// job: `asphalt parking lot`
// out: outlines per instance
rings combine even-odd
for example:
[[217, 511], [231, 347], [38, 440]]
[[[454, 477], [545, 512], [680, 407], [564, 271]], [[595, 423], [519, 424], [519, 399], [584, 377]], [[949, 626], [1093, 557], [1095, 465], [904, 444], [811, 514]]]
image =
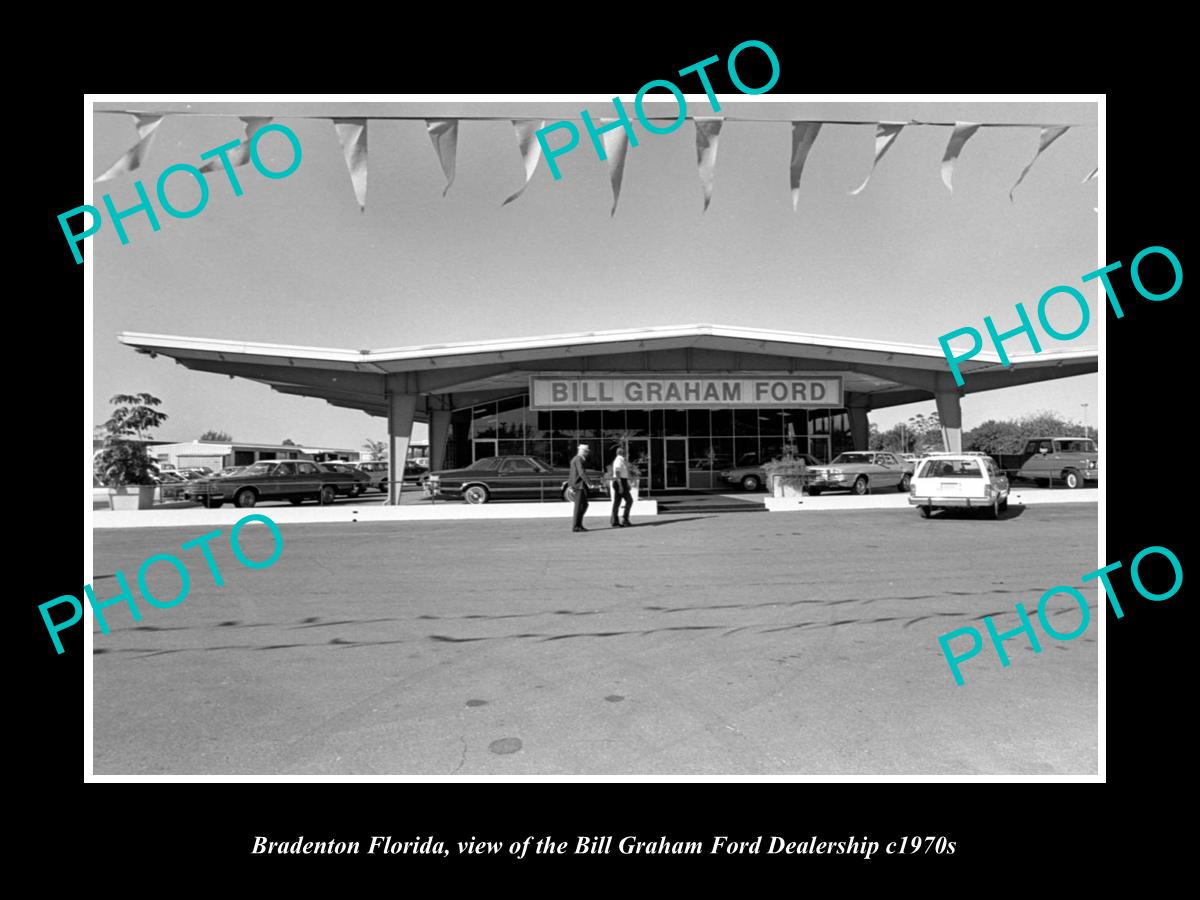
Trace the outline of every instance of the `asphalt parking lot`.
[[[937, 643], [938, 635], [993, 614], [998, 628], [1016, 628], [1015, 601], [1033, 610], [1043, 590], [1096, 568], [1097, 512], [1093, 503], [1016, 509], [998, 523], [960, 514], [923, 520], [912, 510], [788, 514], [663, 516], [634, 528], [570, 533], [569, 520], [283, 525], [284, 553], [270, 570], [239, 566], [224, 539], [212, 545], [226, 585], [215, 587], [197, 551], [191, 551], [192, 594], [175, 609], [144, 607], [142, 623], [132, 623], [123, 607], [110, 607], [111, 634], [94, 633], [94, 763], [96, 774], [424, 774], [428, 775], [635, 774], [1094, 774], [1097, 770], [1097, 613], [1091, 589], [1092, 623], [1083, 637], [1066, 643], [1044, 638], [1036, 656], [1023, 638], [1007, 642], [1013, 665], [1003, 669], [990, 648], [963, 666], [965, 686], [956, 687]], [[116, 593], [115, 568], [133, 575], [143, 559], [199, 536], [200, 528], [96, 530], [94, 587], [100, 599]], [[265, 527], [243, 533], [250, 558], [269, 555]], [[164, 565], [149, 585], [168, 598], [179, 583]], [[1059, 631], [1075, 628], [1078, 612], [1064, 612]]]

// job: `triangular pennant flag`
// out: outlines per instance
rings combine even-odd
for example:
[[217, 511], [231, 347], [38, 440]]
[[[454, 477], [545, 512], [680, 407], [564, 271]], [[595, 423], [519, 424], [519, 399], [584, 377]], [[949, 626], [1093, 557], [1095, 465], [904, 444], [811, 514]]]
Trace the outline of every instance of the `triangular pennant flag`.
[[980, 124], [965, 122], [956, 122], [941, 164], [941, 177], [948, 189], [953, 192], [952, 180], [954, 164], [961, 152], [965, 143], [981, 128]]
[[886, 122], [879, 122], [876, 129], [876, 144], [874, 161], [870, 172], [862, 184], [854, 190], [850, 191], [850, 195], [857, 195], [865, 188], [880, 160], [890, 147], [906, 123]]
[[799, 187], [804, 164], [821, 128], [821, 122], [810, 122], [792, 121], [792, 151], [790, 173], [793, 208], [796, 212], [799, 198]]
[[1081, 182], [1081, 184], [1095, 179], [1098, 173], [1098, 167], [1095, 167]]
[[368, 167], [367, 122], [366, 118], [334, 118], [333, 122], [342, 148], [357, 200], [362, 211], [365, 212]]
[[541, 157], [541, 144], [535, 137], [537, 131], [544, 127], [546, 121], [534, 119], [517, 119], [511, 120], [517, 135], [519, 147], [525, 170], [525, 181], [520, 189], [503, 201], [502, 206], [512, 202], [521, 196], [529, 183]]
[[[610, 181], [613, 194], [613, 203], [610, 216], [615, 215], [623, 177], [623, 173], [628, 146], [628, 134], [625, 128], [607, 130], [602, 133], [602, 140], [610, 176]], [[601, 118], [601, 124], [605, 125], [615, 121], [614, 119]]]
[[1070, 126], [1045, 126], [1041, 128], [1038, 148], [1030, 162], [1024, 169], [1010, 191], [1010, 202], [1014, 200], [1013, 195], [1016, 189], [1022, 182], [1040, 155], [1047, 147], [1068, 130]]
[[704, 211], [709, 207], [712, 195], [715, 165], [718, 147], [719, 134], [724, 121], [724, 117], [694, 117], [696, 137], [698, 168], [704, 196]]
[[[245, 125], [245, 140], [227, 156], [233, 168], [246, 165], [250, 160], [250, 142], [256, 132], [271, 121], [273, 117], [239, 117]], [[221, 159], [217, 157], [210, 160], [198, 169], [203, 173], [210, 172], [222, 167]]]
[[158, 114], [148, 115], [134, 114], [136, 119], [136, 127], [139, 139], [137, 143], [123, 154], [108, 170], [94, 180], [96, 182], [106, 181], [138, 169], [148, 152], [155, 131], [165, 116]]
[[443, 193], [444, 197], [455, 179], [457, 133], [458, 135], [458, 119], [426, 119], [427, 130], [439, 159], [443, 171], [447, 180]]

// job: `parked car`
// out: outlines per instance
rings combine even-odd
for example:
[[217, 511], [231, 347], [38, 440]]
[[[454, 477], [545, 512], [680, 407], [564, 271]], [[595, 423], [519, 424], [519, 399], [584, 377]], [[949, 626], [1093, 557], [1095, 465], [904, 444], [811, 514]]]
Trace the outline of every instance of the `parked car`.
[[185, 467], [176, 470], [177, 474], [181, 475], [186, 479], [191, 479], [208, 476], [214, 473], [210, 467]]
[[174, 471], [160, 471], [155, 479], [159, 486], [160, 503], [184, 499], [184, 492], [189, 480]]
[[[464, 500], [469, 503], [480, 504], [493, 499], [574, 499], [568, 484], [569, 469], [552, 467], [542, 459], [528, 456], [501, 456], [481, 459], [467, 467], [430, 473], [422, 481], [423, 488], [428, 495]], [[601, 472], [589, 472], [589, 495], [601, 493]]]
[[818, 465], [810, 468], [806, 487], [810, 495], [818, 495], [826, 490], [847, 490], [859, 495], [874, 491], [893, 488], [903, 492], [909, 489], [914, 464], [903, 461], [895, 453], [884, 451], [849, 451], [839, 454], [829, 465]]
[[241, 472], [246, 466], [229, 466], [224, 468], [213, 474], [213, 477], [223, 477]]
[[1098, 456], [1094, 442], [1090, 439], [1078, 437], [1037, 437], [1027, 441], [1016, 477], [1033, 480], [1040, 485], [1047, 485], [1053, 480], [1062, 482], [1069, 488], [1082, 488], [1089, 482], [1098, 483]]
[[328, 471], [348, 473], [355, 479], [355, 486], [350, 496], [361, 496], [371, 485], [371, 478], [369, 474], [349, 463], [331, 461], [317, 464], [322, 468]]
[[[371, 485], [383, 493], [388, 493], [389, 462], [378, 461], [372, 461], [349, 463], [345, 465], [350, 465], [367, 474]], [[405, 465], [402, 481], [406, 483], [418, 484], [429, 471], [428, 467], [419, 465], [415, 462], [410, 460]]]
[[[734, 467], [723, 470], [719, 473], [719, 477], [728, 484], [736, 484], [746, 491], [755, 491], [767, 485], [767, 478], [757, 453], [747, 453], [742, 456]], [[817, 459], [810, 454], [802, 453], [797, 456], [804, 460], [806, 466], [810, 468], [821, 465]]]
[[323, 470], [318, 464], [307, 461], [263, 461], [246, 467], [238, 473], [221, 477], [208, 476], [189, 483], [185, 491], [185, 498], [193, 499], [210, 508], [220, 507], [225, 501], [232, 501], [237, 507], [252, 507], [261, 500], [288, 500], [296, 506], [306, 499], [313, 499], [324, 505], [333, 503], [337, 495], [351, 496], [358, 483], [349, 473]]
[[934, 510], [949, 508], [973, 508], [989, 510], [992, 518], [998, 518], [1007, 509], [1010, 486], [1008, 480], [994, 460], [983, 454], [947, 454], [933, 455], [923, 461], [910, 485], [908, 503], [920, 509], [923, 517], [929, 518]]

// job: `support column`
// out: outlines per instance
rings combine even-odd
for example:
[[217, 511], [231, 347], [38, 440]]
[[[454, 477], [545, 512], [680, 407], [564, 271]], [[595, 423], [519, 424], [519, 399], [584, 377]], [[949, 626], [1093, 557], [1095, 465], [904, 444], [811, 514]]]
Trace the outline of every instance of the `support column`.
[[391, 506], [399, 503], [401, 483], [409, 446], [416, 405], [417, 395], [409, 393], [389, 393], [388, 398], [389, 468], [389, 479], [388, 501]]
[[956, 389], [939, 387], [935, 392], [937, 411], [941, 425], [944, 447], [945, 451], [958, 453], [962, 452], [961, 402], [961, 395]]
[[429, 415], [429, 463], [431, 471], [437, 471], [445, 467], [444, 457], [451, 420], [451, 410], [432, 410]]
[[864, 451], [869, 449], [869, 433], [868, 410], [866, 406], [850, 406], [846, 408], [849, 415], [852, 443], [855, 450]]

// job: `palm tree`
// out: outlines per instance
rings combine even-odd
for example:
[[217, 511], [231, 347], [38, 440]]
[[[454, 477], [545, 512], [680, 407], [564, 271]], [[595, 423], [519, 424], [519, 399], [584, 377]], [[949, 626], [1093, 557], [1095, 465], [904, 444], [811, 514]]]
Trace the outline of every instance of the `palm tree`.
[[375, 460], [386, 460], [388, 456], [388, 446], [386, 442], [368, 439], [362, 446]]

